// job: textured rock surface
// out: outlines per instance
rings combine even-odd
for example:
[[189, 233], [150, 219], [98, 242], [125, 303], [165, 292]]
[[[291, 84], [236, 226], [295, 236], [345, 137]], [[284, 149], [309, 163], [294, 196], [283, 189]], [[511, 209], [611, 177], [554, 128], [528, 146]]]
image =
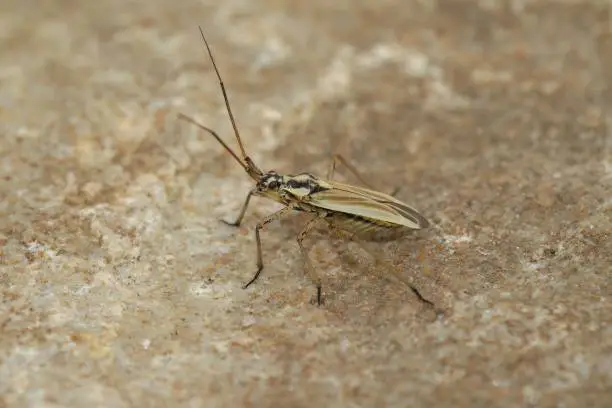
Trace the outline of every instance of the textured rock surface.
[[[21, 1], [3, 0], [0, 16], [0, 406], [98, 406], [315, 407], [319, 406], [468, 407], [482, 406], [605, 407], [612, 399], [612, 92], [612, 26], [609, 2], [587, 1], [316, 1], [126, 2]], [[223, 74], [246, 145], [260, 166], [286, 172], [309, 170], [324, 175], [331, 152], [346, 154], [383, 192], [401, 186], [398, 196], [422, 210], [434, 225], [427, 233], [375, 247], [393, 266], [376, 267], [357, 245], [316, 239], [310, 256], [325, 275], [325, 306], [312, 305], [314, 289], [302, 272], [295, 236], [305, 219], [299, 216], [270, 226], [263, 234], [265, 270], [261, 280], [248, 290], [240, 289], [255, 268], [254, 223], [279, 206], [255, 199], [242, 228], [234, 230], [217, 220], [236, 216], [250, 185], [244, 173], [210, 137], [175, 119], [176, 111], [193, 115], [234, 142], [217, 83], [196, 30], [199, 23], [205, 28]], [[446, 311], [439, 320], [404, 287], [381, 277], [392, 269]]]

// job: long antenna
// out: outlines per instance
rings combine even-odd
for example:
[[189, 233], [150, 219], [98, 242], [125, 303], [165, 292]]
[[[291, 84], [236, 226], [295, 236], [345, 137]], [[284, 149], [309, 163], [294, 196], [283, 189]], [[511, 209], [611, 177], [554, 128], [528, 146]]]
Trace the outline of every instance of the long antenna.
[[245, 170], [245, 171], [250, 172], [247, 166], [237, 155], [220, 137], [215, 131], [199, 123], [190, 117], [181, 113], [178, 113], [178, 117], [191, 123], [203, 130], [209, 133], [228, 151]]
[[241, 151], [244, 160], [248, 157], [243, 146], [236, 123], [230, 106], [229, 100], [222, 78], [216, 65], [215, 60], [212, 53], [209, 45], [205, 37], [202, 27], [198, 26], [204, 43], [207, 49], [210, 58], [218, 79], [223, 95], [225, 103], [231, 122], [233, 129]]

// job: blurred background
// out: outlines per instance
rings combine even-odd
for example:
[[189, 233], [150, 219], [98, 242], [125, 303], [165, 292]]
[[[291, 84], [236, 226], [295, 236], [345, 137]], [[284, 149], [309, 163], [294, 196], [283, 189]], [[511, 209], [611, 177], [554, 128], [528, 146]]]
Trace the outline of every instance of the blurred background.
[[[612, 167], [612, 26], [609, 1], [283, 1], [30, 1], [2, 0], [0, 12], [0, 406], [340, 406], [526, 406], [605, 407], [612, 399], [611, 215]], [[262, 279], [247, 291], [240, 289], [255, 269], [254, 225], [278, 205], [255, 199], [240, 230], [231, 229], [217, 220], [235, 218], [251, 185], [245, 173], [213, 139], [175, 117], [180, 111], [217, 130], [231, 146], [236, 146], [217, 80], [197, 27], [204, 29], [224, 80], [246, 148], [260, 167], [286, 173], [309, 171], [324, 176], [332, 153], [342, 153], [383, 193], [399, 187], [398, 198], [418, 208], [433, 224], [428, 232], [377, 248], [399, 276], [415, 285], [445, 313], [437, 318], [404, 287], [383, 279], [391, 270], [372, 264], [359, 249], [336, 240], [313, 240], [312, 259], [325, 276], [323, 308], [312, 304], [314, 288], [304, 275], [295, 238], [305, 219], [297, 217], [272, 225], [262, 233], [265, 268]], [[339, 168], [339, 179], [358, 182]]]

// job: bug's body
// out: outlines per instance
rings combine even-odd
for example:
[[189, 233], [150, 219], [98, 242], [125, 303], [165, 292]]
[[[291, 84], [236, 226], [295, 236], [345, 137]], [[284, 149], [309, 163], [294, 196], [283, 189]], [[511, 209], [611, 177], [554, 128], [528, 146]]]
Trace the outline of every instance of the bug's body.
[[428, 221], [413, 208], [390, 196], [379, 192], [334, 181], [321, 179], [309, 173], [303, 173], [295, 175], [281, 175], [272, 171], [263, 175], [261, 180], [257, 185], [257, 194], [274, 200], [295, 210], [315, 213], [336, 228], [353, 234], [358, 238], [369, 241], [384, 241], [396, 239], [415, 229], [420, 229], [428, 226]]
[[[257, 249], [257, 270], [253, 277], [245, 286], [245, 289], [258, 278], [263, 268], [260, 234], [260, 230], [267, 224], [283, 216], [292, 210], [310, 213], [315, 215], [305, 226], [298, 236], [297, 241], [303, 256], [306, 269], [317, 286], [317, 302], [321, 304], [321, 280], [312, 265], [302, 241], [312, 229], [317, 221], [326, 221], [331, 228], [349, 233], [352, 238], [370, 241], [382, 241], [396, 239], [410, 231], [421, 229], [428, 226], [428, 221], [413, 208], [391, 196], [368, 188], [359, 187], [332, 180], [336, 160], [341, 162], [366, 185], [358, 171], [341, 156], [336, 155], [326, 181], [309, 173], [302, 173], [294, 175], [281, 175], [274, 171], [263, 172], [245, 152], [231, 109], [226, 91], [209, 46], [200, 27], [201, 34], [219, 81], [229, 116], [242, 154], [242, 159], [221, 139], [215, 131], [182, 114], [179, 116], [211, 134], [234, 158], [255, 182], [255, 186], [249, 193], [236, 220], [232, 222], [223, 221], [232, 226], [240, 225], [252, 196], [262, 196], [285, 205], [282, 209], [266, 217], [256, 225], [255, 234]], [[425, 301], [416, 289], [410, 286], [420, 299]]]

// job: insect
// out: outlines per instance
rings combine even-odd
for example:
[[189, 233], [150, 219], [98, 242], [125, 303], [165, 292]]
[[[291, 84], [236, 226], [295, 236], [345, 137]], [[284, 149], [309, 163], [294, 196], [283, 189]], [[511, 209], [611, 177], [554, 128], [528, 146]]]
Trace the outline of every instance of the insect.
[[[296, 238], [303, 259], [305, 270], [316, 286], [316, 301], [321, 306], [322, 292], [321, 278], [313, 266], [303, 242], [304, 239], [318, 222], [326, 222], [330, 228], [348, 234], [354, 239], [369, 241], [386, 241], [396, 239], [411, 231], [428, 227], [429, 223], [417, 210], [390, 195], [376, 191], [368, 185], [356, 169], [340, 155], [335, 154], [326, 180], [306, 172], [293, 175], [282, 175], [273, 170], [263, 172], [247, 154], [242, 142], [230, 105], [228, 95], [211, 50], [201, 27], [198, 28], [219, 82], [228, 115], [241, 153], [241, 158], [227, 145], [215, 131], [179, 112], [179, 118], [189, 122], [213, 136], [238, 163], [255, 182], [255, 186], [249, 191], [238, 216], [233, 222], [221, 221], [232, 226], [240, 226], [252, 196], [259, 196], [271, 199], [284, 205], [282, 209], [263, 218], [255, 227], [255, 236], [257, 251], [257, 269], [253, 276], [243, 287], [247, 288], [258, 279], [264, 267], [262, 256], [260, 232], [266, 225], [287, 215], [292, 211], [311, 213], [313, 217], [307, 222]], [[332, 180], [336, 166], [336, 162], [340, 162], [354, 174], [367, 188], [359, 187]], [[409, 285], [419, 299], [431, 305], [413, 286]]]

